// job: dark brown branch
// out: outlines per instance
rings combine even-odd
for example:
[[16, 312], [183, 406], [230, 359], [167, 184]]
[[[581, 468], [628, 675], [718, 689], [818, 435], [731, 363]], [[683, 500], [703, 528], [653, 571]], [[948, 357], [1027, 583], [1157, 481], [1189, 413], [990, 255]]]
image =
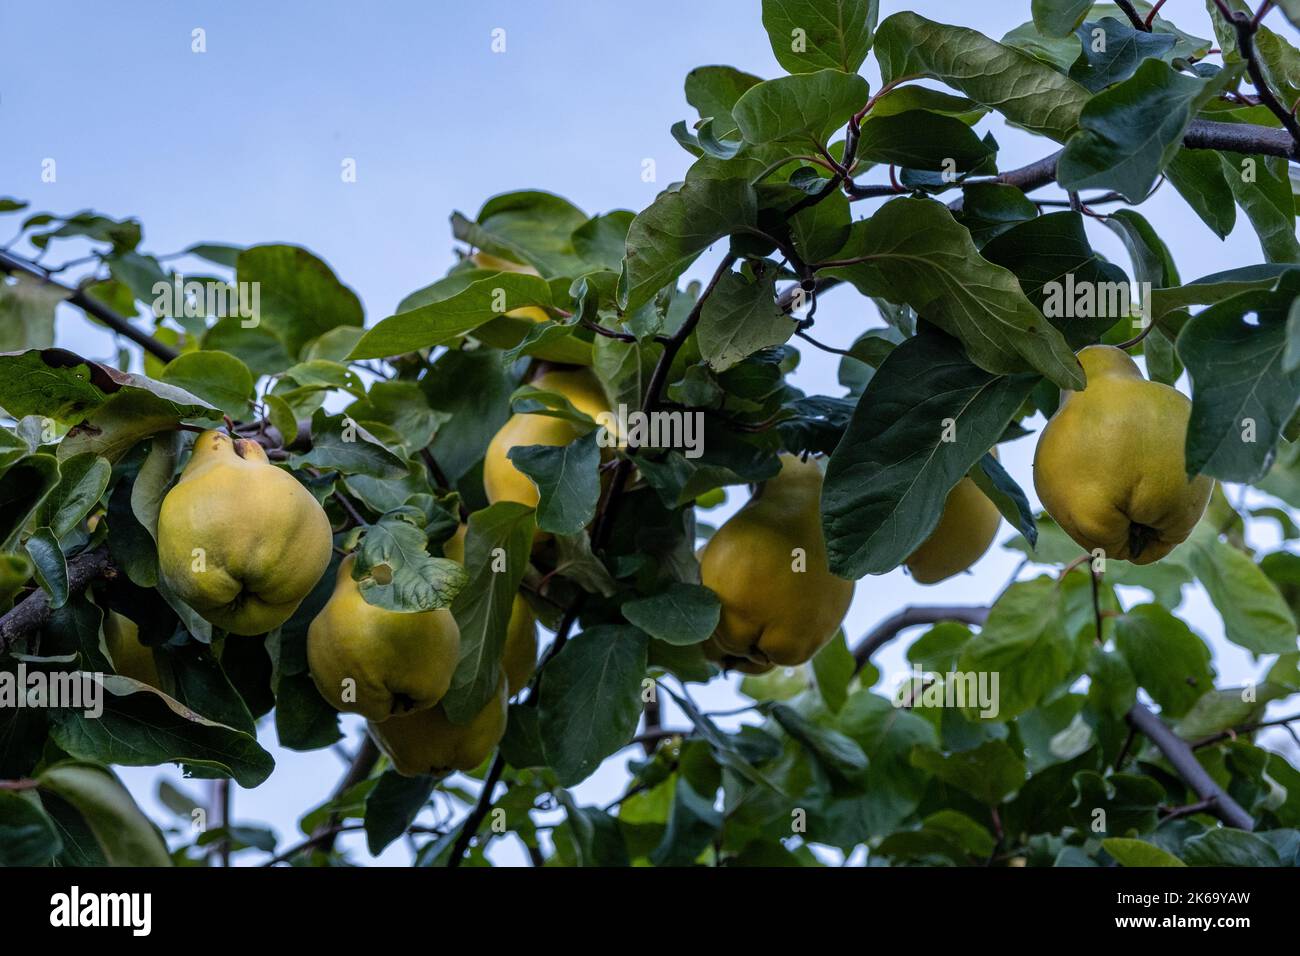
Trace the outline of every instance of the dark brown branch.
[[[1290, 110], [1280, 102], [1265, 77], [1255, 45], [1255, 36], [1259, 26], [1257, 19], [1243, 12], [1234, 12], [1228, 20], [1235, 31], [1240, 54], [1246, 62], [1249, 75], [1261, 102], [1277, 117], [1290, 136], [1292, 148], [1300, 142], [1300, 124]], [[1267, 10], [1267, 2], [1260, 12]]]
[[1122, 10], [1136, 29], [1145, 32], [1150, 32], [1151, 28], [1143, 17], [1137, 11], [1130, 0], [1114, 0], [1115, 4]]
[[1154, 744], [1198, 797], [1207, 802], [1207, 809], [1229, 826], [1249, 831], [1254, 829], [1254, 820], [1230, 795], [1219, 786], [1197, 760], [1189, 744], [1181, 738], [1159, 717], [1139, 702], [1128, 711], [1125, 719]]
[[904, 630], [914, 626], [937, 623], [943, 621], [954, 621], [981, 626], [987, 618], [990, 609], [982, 606], [910, 606], [896, 613], [883, 621], [864, 637], [854, 649], [855, 673], [863, 668], [873, 653]]
[[1184, 135], [1183, 146], [1192, 149], [1214, 149], [1248, 155], [1268, 155], [1293, 159], [1297, 158], [1295, 142], [1287, 130], [1248, 124], [1228, 123], [1198, 119], [1192, 121]]
[[10, 274], [22, 274], [68, 293], [66, 301], [103, 323], [115, 332], [132, 341], [162, 361], [169, 362], [179, 354], [176, 350], [157, 340], [81, 290], [66, 285], [53, 279], [39, 267], [7, 252], [0, 251], [0, 271]]
[[[7, 652], [20, 639], [38, 630], [49, 617], [50, 612], [48, 596], [43, 589], [37, 589], [0, 617], [0, 654]], [[113, 566], [106, 548], [102, 547], [79, 555], [68, 561], [68, 576], [69, 594], [78, 592], [95, 579], [106, 576], [113, 572]]]

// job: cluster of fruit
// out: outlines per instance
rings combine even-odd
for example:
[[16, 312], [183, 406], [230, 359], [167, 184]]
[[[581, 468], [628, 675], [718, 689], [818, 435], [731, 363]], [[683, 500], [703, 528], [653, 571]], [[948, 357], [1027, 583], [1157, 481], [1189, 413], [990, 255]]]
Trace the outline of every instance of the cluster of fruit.
[[[1048, 512], [1085, 550], [1142, 564], [1159, 559], [1186, 538], [1204, 511], [1214, 482], [1185, 476], [1182, 444], [1191, 407], [1175, 389], [1145, 380], [1125, 352], [1097, 345], [1079, 353], [1090, 387], [1067, 395], [1043, 433], [1035, 457], [1035, 485]], [[207, 620], [235, 635], [259, 635], [286, 622], [318, 582], [329, 564], [333, 543], [329, 519], [312, 494], [288, 473], [272, 465], [259, 444], [210, 430], [198, 438], [189, 464], [162, 504], [158, 527], [159, 567], [168, 586]], [[309, 627], [307, 650], [311, 674], [323, 697], [339, 710], [364, 715], [376, 741], [404, 775], [474, 769], [495, 747], [505, 732], [508, 699], [531, 680], [537, 657], [536, 619], [523, 596], [515, 595], [497, 694], [469, 724], [453, 724], [440, 705], [460, 661], [460, 631], [450, 610], [398, 613], [367, 603], [352, 576], [354, 554], [339, 565], [334, 592]], [[822, 469], [818, 462], [783, 453], [779, 474], [763, 484], [742, 509], [721, 526], [700, 552], [701, 581], [722, 604], [718, 626], [705, 645], [706, 654], [724, 667], [754, 673], [809, 661], [837, 633], [851, 601], [855, 584], [830, 572], [820, 516]], [[921, 584], [940, 581], [967, 569], [989, 549], [1000, 520], [998, 509], [969, 477], [950, 491], [938, 526], [905, 563]], [[487, 499], [538, 505], [538, 489], [508, 458], [513, 447], [568, 445], [580, 427], [562, 416], [516, 412], [491, 440], [483, 468]], [[587, 369], [547, 371], [532, 384], [562, 396], [593, 420], [609, 409], [600, 383]], [[151, 653], [139, 644], [132, 623], [113, 613], [104, 630], [118, 671], [154, 685], [158, 680]], [[464, 564], [466, 526], [443, 546], [447, 557]], [[237, 502], [239, 521], [231, 520], [231, 502]]]

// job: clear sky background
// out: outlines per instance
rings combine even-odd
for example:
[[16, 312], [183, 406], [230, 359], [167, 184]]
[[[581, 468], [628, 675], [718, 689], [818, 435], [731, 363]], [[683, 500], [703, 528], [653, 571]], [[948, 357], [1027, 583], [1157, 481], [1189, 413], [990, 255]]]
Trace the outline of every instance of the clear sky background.
[[[145, 252], [168, 255], [197, 242], [300, 244], [320, 255], [360, 295], [370, 325], [389, 315], [406, 294], [440, 276], [455, 260], [447, 216], [457, 209], [472, 217], [486, 199], [500, 192], [539, 187], [562, 195], [590, 213], [646, 207], [661, 188], [682, 177], [691, 159], [668, 133], [674, 121], [695, 118], [681, 91], [685, 74], [696, 65], [729, 64], [767, 78], [782, 75], [761, 25], [758, 0], [659, 0], [652, 4], [603, 0], [498, 0], [362, 3], [319, 0], [102, 3], [46, 0], [0, 6], [0, 191], [62, 215], [87, 208], [142, 220]], [[861, 581], [845, 627], [852, 642], [891, 612], [912, 603], [986, 603], [1015, 571], [1018, 555], [995, 548], [971, 573], [927, 589], [900, 572]], [[236, 791], [235, 820], [269, 822], [286, 844], [295, 839], [297, 816], [331, 791], [343, 767], [330, 751], [301, 755], [279, 749], [269, 725], [260, 738], [278, 759], [275, 774], [256, 791]], [[1258, 244], [1243, 214], [1229, 240], [1220, 243], [1167, 185], [1141, 208], [1169, 243], [1184, 280], [1261, 260]], [[884, 0], [881, 17], [905, 8], [998, 37], [1029, 18], [1029, 1], [916, 0], [906, 5]], [[1212, 643], [1223, 684], [1254, 679], [1261, 672], [1245, 652], [1224, 642], [1219, 618], [1199, 588], [1188, 590], [1181, 614]], [[843, 288], [824, 297], [815, 334], [841, 348], [879, 321], [870, 304]], [[57, 343], [99, 359], [113, 355], [112, 341], [70, 308], [62, 308]], [[1003, 169], [1041, 158], [1056, 147], [987, 118], [977, 128], [996, 132]], [[838, 395], [837, 358], [806, 348], [793, 382], [808, 392]], [[162, 767], [121, 771], [143, 805], [161, 821], [168, 815], [154, 798], [159, 779], [180, 777]], [[613, 799], [622, 789], [621, 757], [576, 791], [581, 803]], [[1206, 37], [1213, 35], [1201, 0], [1170, 0], [1165, 11], [1183, 28]], [[1003, 463], [1032, 497], [1032, 438], [1003, 447]], [[1093, 245], [1127, 268], [1129, 262], [1113, 233], [1089, 222]], [[698, 690], [697, 698], [718, 710], [738, 703], [732, 681]], [[902, 668], [902, 640], [876, 657], [890, 687]], [[493, 854], [504, 863], [523, 860], [517, 841], [505, 840]], [[381, 862], [405, 863], [408, 848], [399, 840]], [[1251, 544], [1273, 548], [1273, 529], [1259, 526]], [[744, 500], [735, 490], [727, 506], [704, 519], [715, 523]], [[57, 182], [40, 181], [45, 159], [57, 162]], [[194, 29], [206, 31], [206, 53], [191, 52]], [[54, 263], [83, 251], [71, 242], [49, 257]], [[492, 31], [505, 30], [505, 53], [492, 52]], [[342, 163], [355, 160], [357, 182], [342, 181]], [[8, 240], [18, 221], [0, 219], [0, 242]], [[1294, 745], [1280, 732], [1268, 739], [1294, 755]], [[181, 780], [182, 788], [202, 796], [206, 783]], [[655, 162], [655, 182], [642, 180], [646, 159]], [[715, 249], [691, 275], [711, 272]], [[875, 89], [879, 80], [871, 61], [863, 70]], [[1288, 30], [1275, 12], [1268, 25]]]

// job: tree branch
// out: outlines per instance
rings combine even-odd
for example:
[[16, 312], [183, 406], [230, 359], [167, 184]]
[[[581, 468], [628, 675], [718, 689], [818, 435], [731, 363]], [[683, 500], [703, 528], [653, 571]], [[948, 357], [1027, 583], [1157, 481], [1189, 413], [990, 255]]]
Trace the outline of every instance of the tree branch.
[[1156, 715], [1138, 701], [1126, 714], [1126, 720], [1149, 739], [1161, 752], [1191, 789], [1208, 804], [1207, 809], [1229, 826], [1248, 831], [1254, 830], [1254, 821], [1246, 811], [1216, 783], [1196, 759], [1189, 744], [1177, 735]]
[[[0, 618], [0, 654], [7, 652], [21, 638], [34, 632], [43, 625], [50, 615], [49, 598], [44, 589], [38, 589], [28, 595]], [[77, 555], [68, 562], [68, 593], [77, 593], [93, 580], [115, 573], [111, 560], [106, 547], [102, 547]]]
[[162, 361], [169, 362], [178, 356], [178, 352], [133, 325], [127, 320], [88, 295], [82, 290], [71, 287], [53, 279], [39, 267], [7, 252], [0, 250], [0, 270], [8, 274], [22, 274], [68, 293], [66, 301], [97, 319], [115, 332], [132, 341]]
[[981, 626], [987, 618], [990, 609], [982, 606], [909, 606], [894, 614], [880, 623], [860, 641], [853, 651], [855, 662], [854, 674], [864, 667], [873, 653], [904, 630], [919, 625], [937, 623], [943, 621], [954, 621]]
[[[1260, 100], [1279, 120], [1290, 136], [1293, 149], [1300, 141], [1300, 124], [1290, 110], [1281, 104], [1265, 77], [1255, 46], [1255, 36], [1259, 27], [1258, 19], [1243, 12], [1235, 12], [1228, 20], [1235, 30], [1239, 51], [1247, 65], [1247, 69]], [[1261, 13], [1266, 12], [1268, 3], [1261, 7]]]

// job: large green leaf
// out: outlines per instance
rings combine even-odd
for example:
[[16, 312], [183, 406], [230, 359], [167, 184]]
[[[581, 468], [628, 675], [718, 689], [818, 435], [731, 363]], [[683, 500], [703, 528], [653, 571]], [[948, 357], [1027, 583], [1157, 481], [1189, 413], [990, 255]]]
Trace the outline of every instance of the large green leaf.
[[160, 375], [160, 380], [179, 387], [211, 403], [236, 419], [248, 418], [253, 396], [254, 379], [247, 366], [239, 358], [221, 351], [196, 351], [183, 354], [169, 362]]
[[12, 351], [33, 348], [47, 348], [54, 344], [55, 307], [68, 296], [68, 292], [57, 284], [43, 282], [19, 275], [13, 283], [0, 280], [0, 351]]
[[761, 78], [728, 66], [701, 66], [688, 73], [685, 82], [685, 95], [687, 100], [698, 112], [701, 120], [712, 119], [712, 129], [716, 136], [727, 136], [737, 130], [731, 111], [742, 94], [757, 83], [761, 82]]
[[37, 801], [21, 793], [0, 791], [0, 866], [8, 867], [45, 865], [60, 852], [63, 843], [53, 822]]
[[258, 322], [281, 338], [291, 356], [296, 356], [309, 341], [339, 326], [362, 326], [363, 310], [357, 295], [341, 282], [326, 263], [301, 247], [279, 244], [269, 244], [244, 249], [239, 254], [236, 267], [238, 283], [257, 283], [260, 293]]
[[518, 446], [510, 449], [507, 456], [514, 466], [531, 480], [538, 488], [537, 526], [540, 531], [557, 534], [576, 534], [593, 521], [600, 492], [600, 450], [597, 443], [597, 433], [593, 431], [577, 438], [566, 446]]
[[605, 758], [626, 744], [634, 732], [642, 710], [641, 691], [647, 665], [647, 638], [639, 629], [624, 625], [598, 625], [572, 638], [546, 669], [541, 691], [539, 725], [546, 759], [562, 785], [571, 786], [587, 778]]
[[986, 742], [971, 750], [948, 754], [923, 746], [918, 746], [912, 751], [911, 761], [914, 766], [933, 773], [937, 778], [969, 794], [986, 806], [995, 807], [1025, 784], [1025, 767], [1022, 755], [1011, 748], [1005, 741], [994, 740]]
[[1115, 645], [1139, 685], [1146, 690], [1168, 718], [1178, 717], [1185, 713], [1201, 695], [1213, 686], [1214, 675], [1209, 647], [1185, 623], [1157, 604], [1135, 606], [1115, 620]]
[[500, 674], [500, 662], [514, 599], [525, 571], [536, 526], [532, 509], [514, 502], [500, 502], [469, 516], [464, 565], [470, 580], [456, 596], [451, 609], [460, 629], [461, 640], [458, 666], [442, 705], [453, 722], [469, 723], [497, 691]]
[[1029, 55], [988, 38], [974, 30], [937, 23], [911, 12], [898, 12], [881, 22], [874, 46], [885, 84], [913, 78], [930, 77], [953, 87], [971, 99], [1002, 114], [1011, 123], [1063, 143], [1076, 128], [1081, 110], [1089, 98], [1089, 91]]
[[552, 304], [550, 285], [540, 277], [525, 274], [503, 272], [485, 274], [441, 298], [415, 306], [384, 319], [367, 331], [351, 352], [349, 359], [381, 358], [446, 344], [513, 309], [528, 306], [548, 306]]
[[[843, 577], [856, 578], [869, 573], [882, 574], [900, 565], [937, 527], [948, 492], [999, 438], [1037, 381], [1032, 376], [994, 376], [972, 365], [954, 339], [931, 331], [907, 340], [890, 354], [867, 387], [828, 466], [822, 497], [823, 526], [832, 570]], [[950, 436], [943, 422], [952, 421]]]
[[1095, 93], [1130, 77], [1147, 58], [1168, 59], [1171, 55], [1177, 39], [1169, 34], [1138, 30], [1126, 22], [1122, 22], [1112, 17], [1103, 17], [1098, 20], [1082, 24], [1077, 31], [1082, 44], [1082, 55], [1069, 71], [1070, 77]]
[[869, 92], [867, 81], [856, 74], [827, 69], [818, 72], [794, 75], [761, 82], [747, 90], [733, 106], [732, 115], [746, 142], [758, 145], [780, 142], [790, 142], [814, 149], [825, 144], [833, 132], [844, 125], [866, 102]]
[[1186, 867], [1183, 861], [1155, 844], [1134, 838], [1113, 837], [1102, 841], [1102, 848], [1124, 867]]
[[686, 183], [676, 190], [662, 192], [649, 207], [637, 215], [628, 230], [627, 253], [619, 283], [619, 295], [624, 312], [630, 314], [652, 300], [664, 286], [673, 281], [709, 246], [732, 231], [756, 224], [757, 201], [753, 188], [746, 179], [705, 179]]
[[1183, 547], [1188, 552], [1186, 560], [1206, 590], [1223, 619], [1227, 640], [1258, 654], [1294, 652], [1297, 648], [1297, 624], [1292, 612], [1276, 586], [1248, 554], [1220, 539], [1204, 521]]
[[180, 763], [199, 776], [230, 776], [247, 789], [258, 785], [270, 775], [275, 763], [252, 735], [202, 717], [164, 693], [126, 677], [75, 672], [74, 676], [99, 683], [103, 691], [103, 713], [95, 718], [80, 710], [67, 708], [51, 711], [51, 739], [67, 753], [76, 758], [132, 766], [153, 766], [170, 762]]
[[1051, 36], [1066, 36], [1077, 28], [1092, 5], [1092, 0], [1032, 0], [1031, 7], [1033, 22], [1044, 35]]
[[862, 65], [871, 46], [879, 10], [879, 0], [762, 0], [762, 20], [777, 60], [788, 73], [800, 74], [828, 68], [853, 73]]
[[423, 513], [414, 508], [404, 507], [385, 515], [367, 528], [358, 551], [353, 573], [362, 596], [369, 604], [389, 610], [401, 612], [423, 612], [447, 607], [468, 581], [465, 570], [453, 560], [432, 557], [427, 550], [428, 539], [422, 527]]
[[90, 827], [108, 865], [164, 867], [173, 865], [165, 843], [158, 830], [140, 809], [128, 791], [108, 768], [84, 761], [62, 761], [43, 770], [36, 780], [41, 789], [55, 794], [75, 807]]
[[681, 582], [671, 582], [665, 590], [653, 595], [628, 601], [622, 605], [621, 612], [628, 621], [656, 639], [678, 646], [696, 644], [708, 638], [713, 632], [719, 622], [721, 606], [716, 594], [703, 586]]
[[715, 370], [725, 371], [759, 350], [785, 343], [795, 331], [795, 322], [777, 306], [773, 276], [752, 280], [734, 272], [723, 276], [710, 297], [704, 304], [696, 334], [701, 355]]
[[1257, 156], [1245, 157], [1232, 153], [1218, 153], [1228, 185], [1257, 233], [1267, 262], [1284, 263], [1300, 263], [1300, 241], [1296, 237], [1296, 214], [1287, 159], [1280, 157]]
[[[998, 598], [979, 634], [963, 647], [957, 666], [959, 673], [999, 674], [996, 719], [1008, 720], [1033, 708], [1068, 676], [1076, 657], [1076, 648], [1065, 625], [1063, 595], [1054, 578], [1043, 576], [1032, 580], [1014, 583]], [[979, 704], [968, 702], [965, 710], [972, 719], [980, 712]]]
[[532, 265], [545, 277], [578, 275], [589, 268], [573, 246], [573, 233], [587, 221], [587, 215], [562, 197], [542, 191], [527, 190], [494, 196], [486, 202], [472, 222], [457, 212], [451, 217], [454, 236], [474, 247], [510, 260]]
[[865, 295], [879, 295], [893, 302], [906, 302], [920, 315], [962, 341], [972, 361], [989, 372], [1005, 374], [1035, 369], [1062, 388], [1077, 389], [1083, 385], [1082, 371], [1064, 337], [1025, 296], [1013, 273], [982, 258], [967, 232], [941, 203], [922, 199], [902, 198], [890, 201], [869, 218], [855, 223], [849, 240], [834, 261], [854, 264], [822, 270], [826, 274], [849, 280]]
[[1059, 185], [1070, 190], [1101, 188], [1117, 190], [1133, 203], [1143, 200], [1180, 147], [1183, 134], [1201, 103], [1219, 88], [1219, 81], [1198, 78], [1179, 73], [1160, 60], [1145, 60], [1131, 78], [1092, 97], [1079, 116], [1080, 132], [1071, 138], [1059, 160], [1057, 168]]
[[1233, 192], [1218, 152], [1180, 148], [1165, 168], [1165, 174], [1173, 186], [1202, 220], [1221, 240], [1233, 230], [1236, 218], [1236, 205]]
[[1189, 474], [1205, 473], [1226, 481], [1253, 483], [1266, 475], [1278, 442], [1300, 403], [1300, 369], [1286, 371], [1283, 366], [1289, 312], [1296, 295], [1291, 281], [1281, 291], [1243, 293], [1200, 312], [1184, 326], [1177, 339], [1177, 352], [1192, 378], [1193, 406], [1186, 437], [1186, 466]]

